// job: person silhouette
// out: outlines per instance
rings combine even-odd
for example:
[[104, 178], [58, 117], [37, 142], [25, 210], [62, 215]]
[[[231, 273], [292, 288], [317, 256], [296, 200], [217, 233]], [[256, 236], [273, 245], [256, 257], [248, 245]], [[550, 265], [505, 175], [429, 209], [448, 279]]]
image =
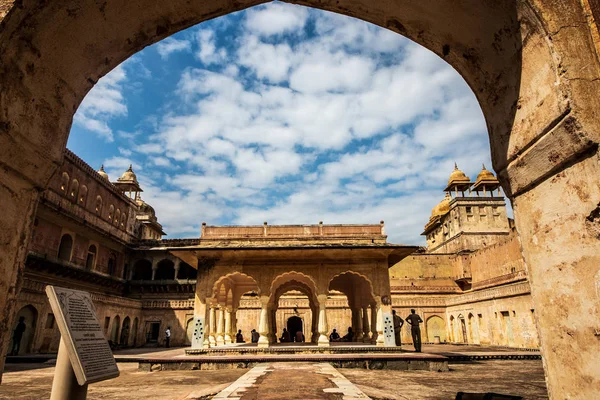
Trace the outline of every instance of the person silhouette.
[[421, 337], [420, 328], [419, 324], [423, 322], [420, 316], [416, 314], [414, 309], [411, 309], [411, 314], [406, 318], [406, 322], [411, 326], [411, 333], [416, 353], [417, 352], [421, 352]]
[[339, 342], [340, 340], [341, 339], [339, 334], [335, 328], [334, 328], [332, 332], [329, 337], [331, 343], [332, 342]]
[[239, 330], [238, 331], [236, 335], [236, 343], [244, 343], [244, 339], [242, 334], [241, 332], [243, 331]]
[[395, 310], [392, 310], [393, 317], [393, 321], [395, 338], [395, 342], [396, 346], [401, 346], [401, 329], [404, 323], [404, 321], [401, 317], [397, 315]]
[[24, 331], [26, 330], [26, 326], [24, 322], [25, 318], [25, 317], [21, 316], [17, 325], [13, 332], [13, 339], [12, 344], [11, 355], [18, 355], [18, 354], [20, 350], [20, 345]]
[[291, 338], [290, 333], [286, 330], [288, 329], [284, 328], [280, 340], [281, 343], [287, 342], [291, 342]]

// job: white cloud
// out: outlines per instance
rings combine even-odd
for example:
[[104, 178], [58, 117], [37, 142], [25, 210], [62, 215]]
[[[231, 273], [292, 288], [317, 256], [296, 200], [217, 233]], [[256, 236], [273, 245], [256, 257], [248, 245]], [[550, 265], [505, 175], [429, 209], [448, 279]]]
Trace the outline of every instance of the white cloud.
[[256, 7], [247, 11], [245, 25], [248, 30], [256, 34], [263, 36], [270, 36], [291, 33], [302, 34], [309, 14], [308, 9], [304, 7], [294, 5], [278, 3], [270, 3], [263, 6]]
[[214, 31], [207, 29], [201, 29], [196, 34], [196, 38], [199, 48], [198, 52], [196, 54], [197, 58], [201, 60], [206, 65], [215, 64], [224, 61], [227, 57], [227, 51], [223, 48], [217, 48], [216, 44]]
[[238, 51], [238, 56], [240, 64], [253, 70], [259, 79], [264, 79], [272, 83], [279, 83], [286, 80], [291, 66], [293, 53], [291, 48], [288, 43], [278, 44], [271, 44], [262, 42], [258, 37], [250, 35], [243, 38], [241, 45]]
[[124, 67], [121, 65], [114, 69], [108, 74], [99, 80], [90, 93], [84, 98], [75, 115], [74, 122], [86, 129], [97, 134], [108, 142], [114, 142], [113, 130], [108, 126], [108, 120], [113, 118], [127, 115], [127, 107], [122, 92], [126, 74]]
[[[455, 162], [474, 178], [483, 162], [489, 163], [489, 150], [482, 113], [474, 96], [460, 76], [439, 57], [394, 33], [357, 20], [333, 14], [280, 3], [273, 3], [246, 11], [241, 22], [223, 23], [223, 27], [194, 28], [197, 62], [180, 71], [176, 90], [164, 92], [164, 105], [152, 112], [151, 121], [138, 123], [133, 133], [119, 133], [120, 156], [105, 160], [111, 176], [119, 177], [135, 158], [134, 168], [144, 187], [144, 198], [153, 205], [170, 236], [198, 236], [201, 222], [250, 224], [271, 223], [377, 223], [383, 218], [391, 242], [424, 243], [419, 236], [433, 206], [443, 198], [442, 190]], [[113, 133], [106, 121], [119, 116], [119, 104], [126, 104], [110, 89], [122, 93], [125, 76], [114, 75], [105, 85], [110, 94], [94, 110], [82, 114], [80, 122], [108, 135]], [[188, 51], [187, 45], [173, 41], [163, 44], [165, 62], [173, 51]], [[233, 29], [227, 35], [239, 34], [238, 39], [223, 43], [222, 29]]]
[[191, 51], [191, 42], [187, 40], [182, 40], [176, 39], [171, 37], [163, 40], [156, 45], [156, 49], [160, 56], [164, 59], [168, 58], [170, 54], [177, 52], [186, 51]]

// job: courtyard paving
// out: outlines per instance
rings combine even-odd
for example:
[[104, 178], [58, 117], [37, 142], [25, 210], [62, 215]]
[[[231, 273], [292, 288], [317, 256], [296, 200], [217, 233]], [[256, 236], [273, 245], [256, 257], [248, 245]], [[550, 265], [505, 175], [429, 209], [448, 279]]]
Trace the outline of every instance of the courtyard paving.
[[[335, 400], [345, 398], [371, 398], [377, 400], [416, 399], [454, 399], [458, 391], [479, 393], [492, 392], [521, 396], [527, 399], [548, 399], [541, 360], [483, 360], [457, 363], [451, 363], [449, 372], [375, 370], [353, 369], [335, 369], [328, 364], [312, 362], [298, 363], [272, 363], [262, 364], [252, 369], [232, 369], [208, 371], [170, 371], [140, 372], [134, 362], [118, 362], [121, 376], [115, 379], [89, 385], [88, 399], [118, 400], [129, 399], [161, 399], [174, 400], [209, 399], [221, 392], [220, 399], [235, 398], [244, 400], [297, 399], [320, 399]], [[52, 362], [29, 364], [7, 364], [0, 388], [0, 399], [49, 399], [54, 369]], [[533, 354], [513, 349], [473, 346], [439, 345], [424, 345], [423, 352], [444, 355], [479, 354], [483, 355], [502, 354]], [[117, 360], [123, 357], [136, 357], [185, 358], [184, 348], [126, 349], [115, 353]], [[412, 346], [404, 346], [408, 351]]]

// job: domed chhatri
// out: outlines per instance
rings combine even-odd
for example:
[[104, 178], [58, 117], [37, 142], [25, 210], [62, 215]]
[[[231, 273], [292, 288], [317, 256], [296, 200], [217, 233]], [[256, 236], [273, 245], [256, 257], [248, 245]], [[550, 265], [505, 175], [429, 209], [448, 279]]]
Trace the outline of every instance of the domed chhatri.
[[105, 172], [103, 164], [102, 164], [100, 168], [97, 172], [103, 179], [109, 180], [108, 174]]
[[446, 195], [432, 210], [432, 211], [430, 219], [434, 219], [436, 217], [445, 215], [449, 212], [450, 208], [450, 202], [452, 199], [451, 197], [447, 192]]
[[137, 176], [133, 171], [132, 165], [130, 164], [129, 168], [125, 171], [121, 177], [117, 179], [117, 181], [113, 183], [117, 189], [129, 196], [131, 199], [135, 199], [140, 192], [143, 192], [137, 180]]
[[137, 177], [132, 168], [132, 164], [131, 163], [127, 171], [125, 171], [121, 177], [117, 179], [120, 182], [133, 182], [137, 183]]
[[482, 164], [482, 171], [478, 174], [477, 179], [473, 187], [473, 191], [477, 192], [482, 191], [484, 192], [489, 191], [491, 192], [499, 188], [500, 184], [496, 176], [490, 171], [485, 168], [485, 165]]
[[470, 179], [463, 171], [459, 169], [456, 163], [455, 164], [454, 169], [450, 175], [447, 186], [445, 190], [446, 192], [455, 191], [460, 191], [462, 192], [468, 189], [472, 183], [471, 183]]

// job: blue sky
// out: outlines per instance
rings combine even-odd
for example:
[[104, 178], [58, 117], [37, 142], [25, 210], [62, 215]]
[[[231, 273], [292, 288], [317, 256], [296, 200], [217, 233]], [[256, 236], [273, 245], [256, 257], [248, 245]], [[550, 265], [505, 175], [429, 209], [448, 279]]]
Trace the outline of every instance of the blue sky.
[[75, 116], [68, 147], [97, 169], [102, 163], [113, 181], [132, 163], [144, 190], [143, 198], [153, 206], [169, 237], [198, 237], [202, 221], [212, 224], [313, 223], [376, 223], [384, 219], [390, 243], [424, 244], [423, 238], [419, 236], [433, 206], [443, 198], [442, 192], [455, 161], [473, 180], [483, 164], [490, 166], [490, 152], [484, 118], [473, 94], [459, 74], [437, 56], [400, 35], [356, 19], [284, 3], [270, 3], [206, 22], [178, 33], [139, 52], [102, 78], [84, 99]]

